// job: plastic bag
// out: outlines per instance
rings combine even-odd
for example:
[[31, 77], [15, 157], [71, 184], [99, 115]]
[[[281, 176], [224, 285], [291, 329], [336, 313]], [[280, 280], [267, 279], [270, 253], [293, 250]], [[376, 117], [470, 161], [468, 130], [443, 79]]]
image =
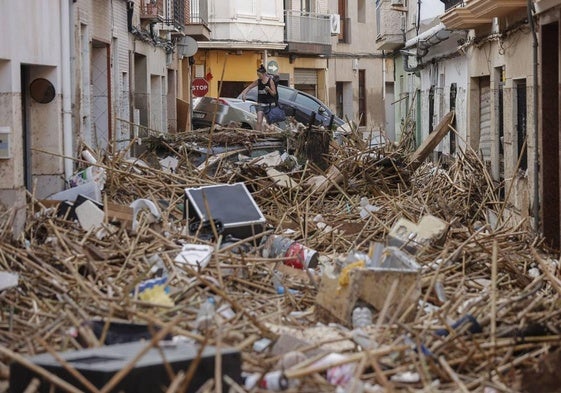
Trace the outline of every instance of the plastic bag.
[[283, 109], [278, 106], [273, 106], [266, 114], [266, 118], [268, 123], [271, 124], [278, 123], [284, 121], [286, 118], [286, 116]]

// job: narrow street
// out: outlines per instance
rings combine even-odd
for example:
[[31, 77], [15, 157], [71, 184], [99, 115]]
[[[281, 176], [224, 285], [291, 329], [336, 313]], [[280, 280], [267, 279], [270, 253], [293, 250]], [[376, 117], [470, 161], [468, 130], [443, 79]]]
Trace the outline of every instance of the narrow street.
[[2, 2], [0, 61], [0, 393], [177, 393], [246, 392], [339, 393], [418, 392], [538, 393], [561, 392], [560, 270], [561, 222], [561, 0], [22, 0]]
[[[559, 385], [557, 374], [547, 365], [555, 364], [559, 339], [557, 311], [560, 291], [557, 262], [527, 222], [511, 219], [479, 157], [468, 150], [450, 165], [413, 164], [414, 153], [405, 142], [371, 148], [352, 134], [340, 143], [331, 141], [326, 163], [337, 170], [320, 170], [310, 161], [302, 161], [303, 149], [284, 159], [280, 153], [288, 144], [298, 145], [299, 135], [275, 134], [220, 128], [181, 136], [156, 135], [141, 142], [151, 148], [136, 161], [121, 153], [96, 158], [106, 177], [102, 194], [102, 219], [97, 225], [85, 224], [88, 220], [65, 218], [58, 202], [30, 199], [28, 223], [21, 238], [9, 240], [9, 210], [3, 213], [4, 233], [0, 248], [2, 271], [18, 276], [17, 282], [3, 290], [2, 328], [0, 332], [3, 378], [12, 362], [10, 391], [22, 391], [33, 384], [28, 369], [62, 391], [79, 391], [66, 384], [100, 365], [72, 360], [71, 349], [80, 358], [101, 355], [81, 348], [96, 348], [104, 343], [129, 348], [131, 357], [121, 359], [121, 370], [97, 388], [82, 382], [80, 391], [112, 391], [115, 386], [136, 392], [129, 377], [139, 365], [133, 356], [154, 347], [160, 362], [166, 362], [166, 351], [189, 344], [209, 352], [193, 352], [192, 364], [207, 364], [203, 370], [177, 369], [162, 380], [162, 392], [264, 391], [323, 392], [432, 391], [551, 391]], [[240, 240], [220, 234], [221, 227], [190, 230], [186, 218], [186, 190], [241, 183], [245, 185], [266, 222], [259, 232]], [[304, 268], [311, 259], [275, 254], [265, 240], [273, 235], [291, 239], [317, 254], [317, 266]], [[28, 357], [46, 352], [68, 357], [58, 365], [67, 377], [60, 381], [56, 367], [33, 368]], [[200, 160], [197, 146], [244, 146], [214, 163]], [[283, 148], [251, 157], [254, 145], [275, 138]], [[135, 200], [151, 200], [158, 210], [141, 209], [136, 219], [125, 208]], [[404, 237], [394, 230], [405, 219], [414, 231]], [[354, 308], [365, 306], [371, 312], [361, 319], [352, 316]], [[123, 356], [109, 345], [102, 354], [110, 358]], [[244, 206], [234, 201], [222, 210], [239, 212]], [[425, 229], [420, 222], [428, 216], [435, 220]]]

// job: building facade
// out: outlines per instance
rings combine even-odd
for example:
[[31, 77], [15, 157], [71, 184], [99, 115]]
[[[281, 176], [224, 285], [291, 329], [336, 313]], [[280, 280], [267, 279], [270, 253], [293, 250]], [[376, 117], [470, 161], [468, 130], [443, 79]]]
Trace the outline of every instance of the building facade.
[[183, 94], [180, 71], [181, 63], [177, 55], [177, 42], [184, 34], [186, 2], [182, 1], [94, 1], [51, 0], [43, 1], [23, 0], [6, 5], [1, 17], [3, 39], [0, 45], [0, 84], [2, 105], [0, 109], [0, 202], [4, 208], [15, 206], [17, 212], [12, 219], [15, 233], [23, 226], [27, 192], [32, 192], [36, 198], [44, 198], [65, 188], [67, 180], [79, 166], [78, 158], [83, 144], [99, 152], [114, 152], [126, 148], [135, 137], [151, 132], [175, 132], [179, 123], [176, 101]]
[[505, 216], [499, 218], [499, 222], [514, 218], [520, 222], [529, 222], [545, 236], [549, 245], [559, 250], [561, 241], [559, 110], [559, 23], [561, 0], [528, 1], [524, 0], [441, 0], [442, 7], [436, 7], [428, 1], [378, 0], [377, 9], [381, 22], [377, 42], [378, 48], [393, 57], [394, 75], [384, 74], [386, 85], [393, 83], [396, 96], [393, 111], [397, 137], [405, 131], [414, 133], [418, 145], [428, 137], [447, 112], [455, 111], [454, 131], [448, 134], [437, 148], [437, 156], [453, 156], [468, 146], [475, 150], [489, 169], [496, 186], [497, 196], [507, 201]]
[[393, 140], [395, 136], [393, 128], [386, 123], [385, 97], [387, 93], [389, 102], [393, 102], [393, 92], [390, 86], [386, 86], [384, 82], [384, 74], [387, 70], [382, 52], [376, 49], [373, 39], [368, 39], [376, 36], [377, 29], [376, 6], [375, 2], [364, 0], [330, 0], [330, 10], [338, 16], [340, 22], [339, 33], [332, 38], [332, 51], [328, 61], [328, 92], [329, 100], [339, 117], [354, 122], [366, 133], [372, 132], [377, 133], [384, 132]]
[[383, 61], [381, 52], [377, 51], [366, 37], [373, 37], [376, 24], [373, 2], [362, 0], [358, 2], [347, 0], [277, 0], [271, 1], [209, 0], [209, 39], [198, 39], [199, 50], [194, 57], [192, 70], [193, 78], [204, 78], [209, 86], [208, 95], [234, 97], [256, 78], [256, 68], [263, 63], [270, 73], [279, 75], [281, 84], [304, 91], [322, 100], [340, 117], [359, 124], [365, 129], [381, 129], [384, 125], [384, 111], [381, 102], [383, 91]]

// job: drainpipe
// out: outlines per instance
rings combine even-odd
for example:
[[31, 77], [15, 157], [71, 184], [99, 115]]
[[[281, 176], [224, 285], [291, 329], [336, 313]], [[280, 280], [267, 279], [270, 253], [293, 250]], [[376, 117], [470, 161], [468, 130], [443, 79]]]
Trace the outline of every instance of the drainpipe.
[[70, 32], [72, 28], [72, 22], [70, 16], [73, 0], [60, 0], [61, 22], [61, 63], [62, 85], [62, 104], [63, 126], [63, 155], [68, 158], [64, 158], [64, 168], [65, 178], [69, 178], [73, 172], [73, 160], [70, 158], [73, 157], [71, 97], [71, 83]]
[[534, 189], [533, 207], [534, 227], [538, 233], [539, 223], [540, 223], [539, 216], [539, 164], [538, 160], [539, 158], [538, 146], [539, 142], [538, 131], [538, 39], [533, 17], [533, 0], [528, 0], [527, 13], [528, 11], [528, 21], [531, 28], [533, 39], [533, 101], [534, 123], [534, 183], [533, 181]]

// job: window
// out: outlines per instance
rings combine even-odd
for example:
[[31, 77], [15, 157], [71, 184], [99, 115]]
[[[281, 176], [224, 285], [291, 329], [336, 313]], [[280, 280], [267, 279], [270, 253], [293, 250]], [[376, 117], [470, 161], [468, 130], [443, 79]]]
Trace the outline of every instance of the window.
[[341, 43], [349, 43], [349, 34], [348, 30], [350, 26], [349, 21], [347, 17], [346, 4], [346, 0], [338, 0], [338, 12], [340, 16], [340, 33], [338, 36], [338, 41]]
[[357, 0], [357, 22], [360, 23], [365, 23], [366, 21], [366, 0]]
[[239, 1], [239, 0], [235, 2], [235, 7], [234, 7], [237, 12], [238, 15], [254, 15], [256, 14], [255, 5], [255, 0], [247, 0]]
[[261, 16], [268, 18], [277, 18], [276, 2], [268, 0], [261, 0]]
[[[456, 83], [452, 83], [450, 89], [450, 111], [455, 111], [456, 107], [457, 88], [457, 84]], [[452, 154], [456, 153], [456, 136], [455, 132], [451, 132], [450, 135], [450, 153]], [[454, 116], [452, 124], [453, 127], [456, 128], [456, 116]]]
[[360, 117], [360, 126], [366, 126], [366, 93], [365, 95], [366, 87], [366, 79], [365, 70], [359, 70], [358, 81], [359, 84], [358, 89], [358, 106]]
[[435, 86], [431, 85], [429, 92], [429, 133], [431, 133], [434, 131], [434, 127], [435, 107]]

